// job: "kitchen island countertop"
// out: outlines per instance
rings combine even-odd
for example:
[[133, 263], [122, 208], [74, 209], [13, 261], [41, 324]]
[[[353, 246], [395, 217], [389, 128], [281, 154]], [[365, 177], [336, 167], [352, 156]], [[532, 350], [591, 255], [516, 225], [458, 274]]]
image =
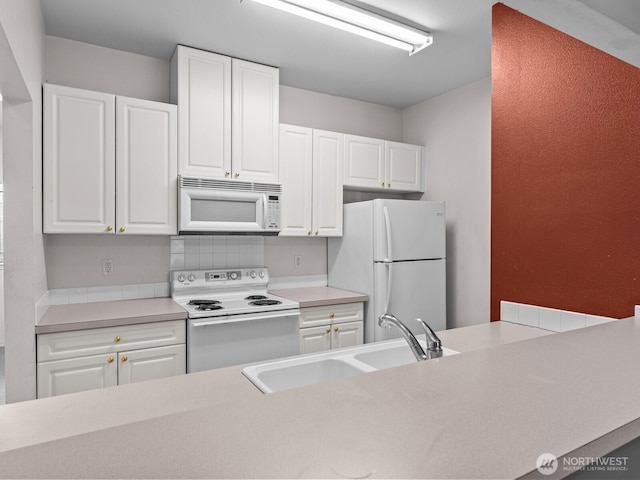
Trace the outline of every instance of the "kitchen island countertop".
[[85, 478], [105, 477], [204, 478], [340, 478], [514, 478], [537, 474], [536, 459], [547, 451], [561, 458], [568, 455], [603, 455], [640, 435], [640, 377], [633, 372], [640, 361], [640, 320], [629, 319], [557, 334], [538, 329], [498, 322], [439, 332], [445, 346], [463, 352], [456, 355], [267, 395], [260, 394], [234, 367], [113, 388], [8, 405], [0, 407], [0, 424], [4, 433], [0, 438], [0, 477]]

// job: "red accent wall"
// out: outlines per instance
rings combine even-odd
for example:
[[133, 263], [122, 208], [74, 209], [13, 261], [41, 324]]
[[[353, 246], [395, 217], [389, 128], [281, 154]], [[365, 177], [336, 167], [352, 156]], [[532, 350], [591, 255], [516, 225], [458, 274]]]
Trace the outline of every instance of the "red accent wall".
[[493, 6], [492, 105], [491, 318], [498, 321], [500, 299], [618, 318], [633, 316], [635, 304], [640, 304], [640, 70], [633, 66], [501, 4]]

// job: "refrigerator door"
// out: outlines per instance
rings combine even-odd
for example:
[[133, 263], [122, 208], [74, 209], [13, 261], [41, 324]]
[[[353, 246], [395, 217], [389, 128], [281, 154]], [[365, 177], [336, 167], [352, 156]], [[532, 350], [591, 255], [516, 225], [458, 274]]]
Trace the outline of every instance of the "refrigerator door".
[[373, 315], [368, 316], [365, 328], [365, 342], [378, 341], [401, 337], [397, 329], [386, 330], [378, 325], [377, 321], [379, 316], [385, 313], [393, 314], [403, 322], [415, 335], [424, 334], [423, 330], [414, 319], [420, 318], [429, 324], [434, 331], [446, 330], [446, 265], [444, 259], [419, 261], [395, 262], [390, 264], [378, 263], [374, 264], [374, 276]]
[[374, 262], [446, 258], [445, 228], [445, 202], [377, 199], [373, 203], [374, 253]]

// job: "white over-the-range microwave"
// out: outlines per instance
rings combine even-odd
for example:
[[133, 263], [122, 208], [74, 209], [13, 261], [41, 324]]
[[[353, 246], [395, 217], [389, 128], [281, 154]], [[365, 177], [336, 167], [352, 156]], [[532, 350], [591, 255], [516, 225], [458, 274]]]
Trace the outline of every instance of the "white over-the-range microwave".
[[281, 186], [277, 184], [272, 184], [221, 180], [209, 178], [200, 178], [179, 176], [179, 230], [181, 234], [198, 233], [278, 233], [280, 229], [280, 208]]

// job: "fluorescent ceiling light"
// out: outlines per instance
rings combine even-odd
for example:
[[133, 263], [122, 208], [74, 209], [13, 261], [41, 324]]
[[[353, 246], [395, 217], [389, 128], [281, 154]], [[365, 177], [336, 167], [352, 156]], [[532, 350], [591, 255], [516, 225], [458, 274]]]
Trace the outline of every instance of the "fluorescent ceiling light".
[[342, 2], [331, 0], [253, 0], [256, 2], [355, 34], [407, 51], [411, 56], [432, 43], [433, 38], [431, 34], [408, 26]]

